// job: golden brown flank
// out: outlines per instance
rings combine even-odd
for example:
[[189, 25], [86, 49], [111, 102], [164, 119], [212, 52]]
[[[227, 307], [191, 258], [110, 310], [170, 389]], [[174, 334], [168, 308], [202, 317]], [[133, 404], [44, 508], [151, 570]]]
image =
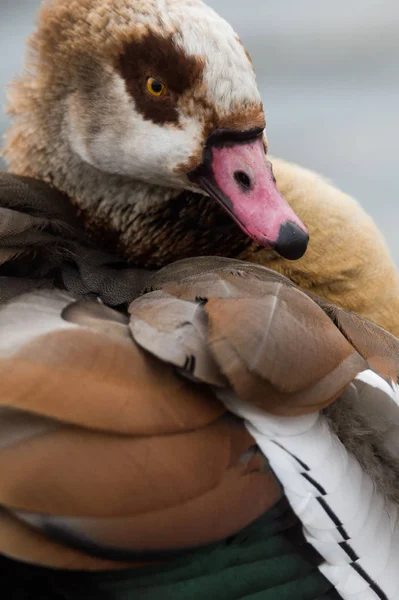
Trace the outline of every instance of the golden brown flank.
[[276, 158], [273, 162], [276, 179], [280, 190], [309, 229], [311, 242], [304, 257], [293, 263], [280, 258], [267, 263], [262, 261], [263, 250], [249, 257], [250, 261], [259, 262], [286, 275], [298, 285], [342, 307], [360, 314], [375, 322], [395, 335], [399, 337], [399, 279], [397, 269], [381, 233], [372, 220], [355, 200], [348, 195], [340, 191], [317, 174]]

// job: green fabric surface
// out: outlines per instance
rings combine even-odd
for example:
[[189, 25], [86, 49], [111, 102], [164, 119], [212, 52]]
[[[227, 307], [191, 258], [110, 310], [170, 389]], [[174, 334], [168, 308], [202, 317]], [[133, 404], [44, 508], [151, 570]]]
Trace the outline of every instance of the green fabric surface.
[[220, 543], [198, 550], [188, 552], [184, 558], [175, 558], [162, 565], [149, 566], [142, 569], [95, 573], [57, 571], [32, 567], [3, 558], [0, 562], [0, 584], [10, 589], [8, 595], [0, 596], [6, 600], [29, 600], [35, 598], [42, 600], [228, 600], [336, 600], [340, 597], [318, 570], [317, 565], [321, 562], [320, 558], [304, 539], [300, 524], [284, 499], [270, 511], [238, 534]]

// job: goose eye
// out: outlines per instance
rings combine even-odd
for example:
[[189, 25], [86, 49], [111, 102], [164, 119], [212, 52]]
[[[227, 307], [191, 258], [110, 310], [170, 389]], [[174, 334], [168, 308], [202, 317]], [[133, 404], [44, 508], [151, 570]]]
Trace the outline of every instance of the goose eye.
[[167, 89], [165, 85], [159, 80], [156, 79], [150, 76], [147, 80], [147, 90], [151, 95], [159, 97], [167, 94]]

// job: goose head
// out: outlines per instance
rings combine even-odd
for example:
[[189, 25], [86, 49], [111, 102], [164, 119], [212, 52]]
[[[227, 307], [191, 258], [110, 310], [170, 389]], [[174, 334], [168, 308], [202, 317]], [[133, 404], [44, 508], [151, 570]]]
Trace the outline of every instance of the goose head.
[[272, 249], [285, 258], [296, 259], [304, 254], [308, 241], [308, 231], [277, 189], [267, 153], [264, 113], [251, 60], [233, 29], [201, 0], [87, 0], [73, 4], [66, 0], [49, 0], [42, 9], [37, 30], [31, 40], [30, 71], [10, 90], [10, 111], [17, 120], [9, 135], [6, 153], [11, 168], [16, 172], [48, 181], [68, 195], [81, 212], [88, 228], [107, 249], [116, 249], [131, 261], [148, 266], [159, 266], [173, 259], [197, 254], [224, 253], [237, 255], [252, 242]]

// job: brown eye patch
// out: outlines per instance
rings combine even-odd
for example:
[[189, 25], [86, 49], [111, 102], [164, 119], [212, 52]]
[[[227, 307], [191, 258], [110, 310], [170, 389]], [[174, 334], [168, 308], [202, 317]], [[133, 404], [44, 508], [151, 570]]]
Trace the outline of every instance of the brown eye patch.
[[[123, 52], [119, 58], [117, 67], [126, 84], [126, 88], [133, 98], [137, 108], [144, 118], [157, 124], [178, 123], [178, 112], [176, 106], [177, 98], [195, 85], [201, 77], [204, 68], [202, 60], [198, 57], [189, 56], [173, 42], [172, 37], [163, 37], [150, 32], [138, 40], [133, 40], [126, 44]], [[155, 78], [165, 83], [169, 93], [168, 95], [154, 96], [149, 94], [146, 87], [149, 78]]]

